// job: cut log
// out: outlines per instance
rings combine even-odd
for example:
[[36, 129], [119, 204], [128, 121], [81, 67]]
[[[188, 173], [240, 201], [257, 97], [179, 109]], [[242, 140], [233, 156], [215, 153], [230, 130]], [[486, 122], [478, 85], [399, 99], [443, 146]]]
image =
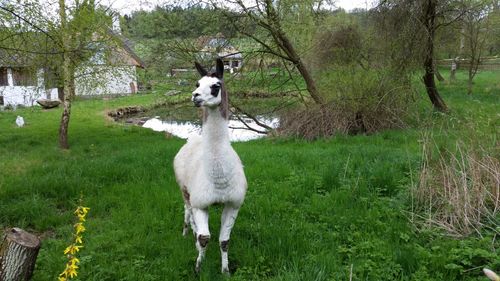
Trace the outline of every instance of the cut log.
[[7, 231], [0, 247], [0, 281], [22, 281], [29, 280], [32, 276], [36, 260], [40, 247], [40, 241], [38, 237], [19, 228], [12, 228]]

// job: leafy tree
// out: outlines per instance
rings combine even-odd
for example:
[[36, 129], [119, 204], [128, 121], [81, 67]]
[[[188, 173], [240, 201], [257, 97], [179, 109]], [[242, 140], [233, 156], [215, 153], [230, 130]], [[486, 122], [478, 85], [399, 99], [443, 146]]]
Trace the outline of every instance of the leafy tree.
[[59, 0], [59, 27], [55, 29], [58, 35], [62, 53], [62, 68], [61, 75], [63, 82], [64, 95], [63, 108], [59, 131], [59, 143], [61, 148], [65, 149], [69, 149], [68, 138], [68, 129], [71, 112], [71, 102], [75, 95], [75, 71], [80, 64], [90, 59], [92, 55], [99, 51], [99, 44], [94, 43], [103, 40], [107, 37], [106, 23], [109, 23], [109, 17], [103, 12], [98, 10], [93, 0], [76, 1], [73, 7], [68, 7], [65, 0]]
[[[115, 38], [109, 31], [108, 26], [111, 26], [111, 18], [105, 9], [97, 6], [93, 0], [74, 1], [72, 5], [67, 5], [66, 0], [58, 0], [58, 18], [53, 18], [54, 6], [47, 7], [40, 1], [27, 1], [23, 3], [0, 5], [3, 17], [2, 39], [0, 43], [0, 49], [12, 51], [15, 56], [25, 59], [29, 59], [32, 70], [43, 68], [49, 74], [52, 81], [46, 81], [58, 87], [63, 89], [63, 110], [59, 130], [59, 144], [61, 148], [68, 149], [68, 130], [71, 113], [71, 102], [75, 95], [75, 82], [77, 70], [83, 63], [87, 62], [96, 54], [104, 51], [105, 45], [111, 48], [116, 45]], [[87, 73], [86, 75], [95, 77], [96, 73]]]

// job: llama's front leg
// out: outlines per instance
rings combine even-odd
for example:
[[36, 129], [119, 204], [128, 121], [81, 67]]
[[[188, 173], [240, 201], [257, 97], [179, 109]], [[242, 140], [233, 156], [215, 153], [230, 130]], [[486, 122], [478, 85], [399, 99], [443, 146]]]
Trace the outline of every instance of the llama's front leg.
[[199, 272], [201, 268], [202, 259], [203, 260], [205, 255], [206, 247], [210, 238], [210, 235], [208, 221], [209, 217], [207, 209], [202, 209], [192, 208], [192, 214], [194, 222], [196, 226], [196, 246], [199, 252], [197, 257], [195, 271]]
[[226, 204], [223, 211], [221, 221], [221, 229], [219, 239], [221, 255], [221, 261], [222, 267], [221, 269], [222, 273], [229, 274], [228, 257], [228, 251], [230, 235], [236, 219], [238, 214], [239, 208], [235, 208], [228, 204]]

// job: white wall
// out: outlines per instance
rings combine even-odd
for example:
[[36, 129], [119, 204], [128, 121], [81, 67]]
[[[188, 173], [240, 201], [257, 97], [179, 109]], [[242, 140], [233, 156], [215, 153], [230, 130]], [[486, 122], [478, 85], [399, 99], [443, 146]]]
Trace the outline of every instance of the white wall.
[[83, 95], [87, 96], [96, 95], [105, 95], [128, 94], [132, 94], [131, 82], [137, 92], [136, 66], [121, 66], [117, 67], [103, 66], [91, 66], [89, 67], [80, 68], [76, 73], [75, 78], [76, 90], [75, 88], [76, 95]]
[[[90, 67], [83, 67], [75, 72], [76, 95], [84, 95], [88, 96], [97, 95], [105, 95], [128, 94], [132, 94], [131, 82], [137, 92], [136, 66], [121, 66], [117, 67], [105, 66], [92, 66]], [[49, 89], [46, 90], [44, 86], [43, 70], [40, 70], [37, 75], [37, 86], [13, 86], [13, 78], [11, 70], [8, 68], [8, 82], [9, 86], [0, 86], [0, 96], [4, 96], [4, 105], [19, 105], [30, 106], [37, 105], [35, 100], [42, 99], [58, 100], [58, 95], [57, 88]]]
[[[37, 86], [13, 86], [14, 84], [12, 72], [10, 68], [7, 70], [8, 86], [0, 86], [0, 96], [4, 96], [4, 106], [10, 105], [14, 106], [19, 105], [28, 106], [32, 106], [36, 104], [36, 100], [42, 98], [47, 98], [47, 93], [51, 94], [51, 90], [46, 91], [44, 87], [43, 74], [43, 70], [39, 70], [37, 73]], [[57, 89], [55, 89], [56, 93], [56, 99], [57, 97]]]
[[11, 105], [15, 106], [16, 105], [33, 106], [36, 102], [36, 100], [40, 98], [45, 94], [45, 89], [34, 86], [28, 86], [24, 87], [18, 86], [0, 86], [0, 95], [4, 97], [4, 105]]

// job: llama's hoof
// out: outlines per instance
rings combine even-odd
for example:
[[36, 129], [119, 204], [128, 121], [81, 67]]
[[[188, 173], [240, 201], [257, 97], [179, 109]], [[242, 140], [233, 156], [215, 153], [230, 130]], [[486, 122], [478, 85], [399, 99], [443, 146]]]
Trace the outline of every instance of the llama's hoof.
[[201, 263], [197, 262], [196, 263], [195, 270], [196, 274], [199, 274], [201, 270]]

